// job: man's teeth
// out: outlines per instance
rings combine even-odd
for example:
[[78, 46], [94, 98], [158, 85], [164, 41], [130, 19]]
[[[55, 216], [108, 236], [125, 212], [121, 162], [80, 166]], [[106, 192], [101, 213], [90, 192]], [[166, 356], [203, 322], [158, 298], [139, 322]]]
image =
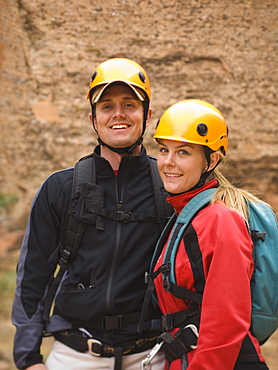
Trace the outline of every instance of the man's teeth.
[[114, 125], [110, 128], [115, 129], [119, 129], [128, 128], [128, 125], [122, 124], [117, 124], [119, 125]]

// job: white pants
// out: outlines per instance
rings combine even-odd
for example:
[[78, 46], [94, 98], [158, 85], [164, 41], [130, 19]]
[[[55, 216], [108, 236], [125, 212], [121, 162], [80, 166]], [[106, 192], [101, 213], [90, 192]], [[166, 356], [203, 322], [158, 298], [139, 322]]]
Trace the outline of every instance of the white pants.
[[[113, 370], [115, 358], [101, 357], [97, 357], [90, 354], [89, 352], [83, 353], [76, 351], [58, 341], [55, 341], [52, 349], [46, 361], [46, 366], [48, 370], [90, 370], [94, 369], [99, 370]], [[122, 356], [122, 370], [142, 370], [141, 361], [145, 359], [151, 350], [148, 350], [140, 353]], [[152, 359], [150, 370], [164, 370], [164, 354], [160, 352]]]

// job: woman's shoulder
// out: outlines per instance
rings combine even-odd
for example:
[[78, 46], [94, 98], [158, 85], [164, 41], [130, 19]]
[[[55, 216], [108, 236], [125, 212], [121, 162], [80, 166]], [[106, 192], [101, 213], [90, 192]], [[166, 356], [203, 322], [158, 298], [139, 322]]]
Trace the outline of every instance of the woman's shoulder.
[[217, 201], [211, 204], [210, 204], [199, 212], [196, 217], [197, 222], [198, 221], [200, 220], [208, 224], [214, 224], [212, 225], [220, 224], [224, 226], [230, 222], [234, 222], [246, 225], [245, 221], [243, 217], [240, 213], [235, 210], [228, 207], [226, 205], [223, 201]]

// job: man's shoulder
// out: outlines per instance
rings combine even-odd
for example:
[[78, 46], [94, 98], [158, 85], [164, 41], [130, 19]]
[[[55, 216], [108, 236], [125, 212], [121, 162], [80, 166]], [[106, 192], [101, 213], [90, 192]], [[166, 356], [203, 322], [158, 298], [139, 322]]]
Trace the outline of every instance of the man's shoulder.
[[75, 168], [72, 167], [64, 169], [54, 172], [46, 178], [41, 187], [41, 190], [44, 189], [48, 192], [52, 193], [56, 193], [56, 194], [67, 187], [71, 188], [72, 187], [73, 179], [73, 173], [74, 169]]
[[68, 168], [62, 169], [52, 173], [45, 181], [46, 182], [51, 182], [56, 181], [61, 182], [69, 180], [72, 180], [73, 176], [74, 167], [70, 167]]

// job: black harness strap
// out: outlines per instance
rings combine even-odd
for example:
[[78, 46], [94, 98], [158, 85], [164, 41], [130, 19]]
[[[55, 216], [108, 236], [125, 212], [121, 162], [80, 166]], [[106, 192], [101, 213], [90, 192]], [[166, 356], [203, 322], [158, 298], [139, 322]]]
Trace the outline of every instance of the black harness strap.
[[[152, 180], [155, 200], [156, 205], [158, 214], [159, 216], [164, 218], [164, 222], [165, 220], [165, 215], [169, 219], [173, 214], [173, 209], [171, 205], [167, 202], [164, 200], [167, 198], [168, 194], [164, 188], [161, 178], [158, 171], [156, 158], [149, 156], [148, 155], [150, 171]], [[165, 221], [163, 227], [166, 223]]]
[[[157, 271], [150, 273], [145, 272], [145, 283], [148, 284], [145, 295], [139, 324], [138, 328], [138, 332], [141, 334], [143, 330], [143, 326], [148, 308], [152, 299], [152, 296], [154, 292], [154, 280], [161, 271], [162, 267], [160, 267]], [[164, 229], [159, 240], [152, 260], [151, 265], [150, 271], [152, 271], [156, 262], [159, 257], [164, 246], [175, 223], [177, 215], [173, 214]]]
[[[53, 301], [64, 274], [68, 267], [68, 265], [75, 257], [82, 237], [86, 228], [86, 224], [77, 221], [75, 217], [73, 208], [75, 203], [74, 197], [77, 190], [78, 192], [82, 183], [87, 180], [95, 181], [95, 177], [94, 160], [88, 159], [80, 161], [75, 164], [73, 179], [73, 185], [72, 196], [69, 207], [65, 224], [65, 228], [66, 232], [62, 233], [64, 237], [63, 247], [59, 263], [60, 268], [56, 276], [52, 281], [45, 301], [43, 317], [44, 321], [49, 321], [49, 317]], [[92, 158], [90, 156], [85, 158]]]
[[96, 207], [98, 206], [90, 208], [90, 212], [95, 215], [101, 217], [105, 219], [109, 219], [119, 221], [121, 221], [125, 223], [133, 222], [137, 222], [156, 223], [161, 224], [164, 226], [167, 220], [165, 217], [154, 216], [145, 214], [134, 214], [129, 212], [123, 211], [110, 211], [102, 207]]
[[[194, 285], [196, 292], [202, 295], [204, 290], [205, 284], [204, 268], [203, 267], [202, 255], [199, 244], [195, 229], [190, 224], [186, 232], [183, 236], [184, 244], [186, 248], [187, 255], [188, 255], [192, 270], [194, 278]], [[196, 300], [193, 301], [198, 302]]]

